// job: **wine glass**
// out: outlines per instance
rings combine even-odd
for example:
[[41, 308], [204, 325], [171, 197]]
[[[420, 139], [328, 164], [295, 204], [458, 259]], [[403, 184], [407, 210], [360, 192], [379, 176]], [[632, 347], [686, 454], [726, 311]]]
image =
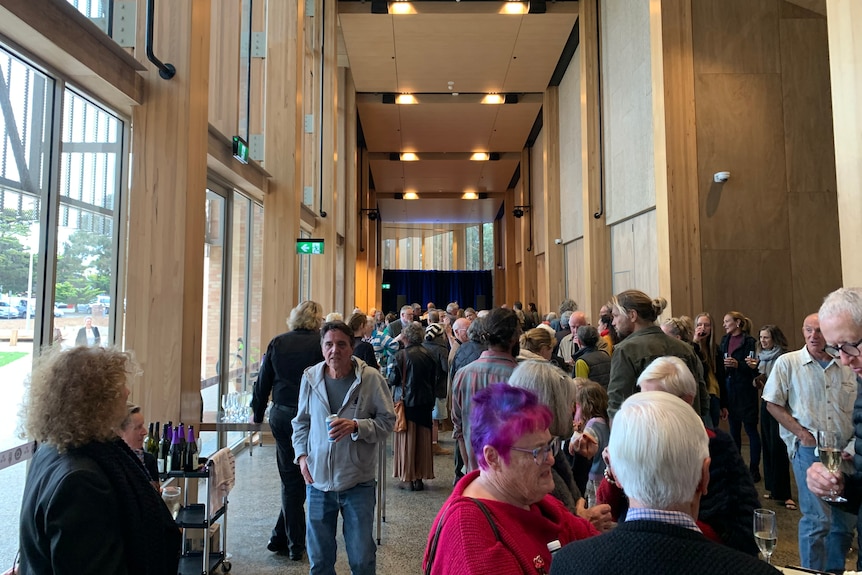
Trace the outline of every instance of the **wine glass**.
[[[842, 458], [842, 454], [841, 439], [838, 433], [834, 431], [822, 430], [817, 430], [817, 443], [821, 462], [831, 474], [838, 474]], [[834, 489], [830, 489], [830, 494], [821, 498], [826, 501], [842, 503], [848, 501], [842, 496], [837, 494]]]
[[777, 541], [777, 532], [775, 511], [761, 508], [754, 511], [753, 528], [755, 540], [768, 565]]

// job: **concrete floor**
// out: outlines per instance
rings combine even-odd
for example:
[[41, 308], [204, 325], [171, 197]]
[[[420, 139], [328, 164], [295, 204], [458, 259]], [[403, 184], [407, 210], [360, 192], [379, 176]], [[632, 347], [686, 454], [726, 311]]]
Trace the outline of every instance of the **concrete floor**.
[[[228, 551], [232, 553], [232, 574], [295, 575], [308, 573], [307, 558], [301, 564], [266, 551], [266, 544], [277, 514], [279, 481], [276, 470], [274, 445], [270, 444], [255, 449], [251, 458], [246, 451], [237, 456], [237, 486], [230, 496], [230, 509], [228, 521]], [[453, 471], [450, 456], [437, 456], [435, 460], [435, 480], [427, 481], [425, 492], [400, 491], [395, 487], [396, 482], [391, 476], [391, 457], [387, 466], [386, 522], [382, 524], [381, 543], [378, 549], [378, 574], [420, 573], [422, 557], [431, 523], [451, 490]], [[778, 518], [778, 542], [772, 563], [780, 566], [798, 565], [797, 526], [800, 516], [800, 512], [786, 510], [781, 502], [762, 499], [763, 507], [774, 510]], [[338, 573], [349, 573], [342, 540], [339, 536]], [[855, 568], [856, 556], [855, 550], [847, 560], [848, 569]], [[442, 445], [453, 448], [449, 433], [442, 435]], [[757, 486], [762, 496], [764, 487], [761, 481]]]
[[[232, 575], [292, 575], [307, 574], [309, 569], [307, 557], [300, 563], [267, 551], [266, 546], [280, 506], [280, 483], [275, 461], [275, 446], [270, 442], [262, 447], [255, 447], [251, 457], [246, 450], [236, 456], [236, 486], [229, 498], [227, 551], [232, 554]], [[381, 574], [410, 573], [421, 573], [422, 557], [431, 523], [450, 493], [454, 474], [451, 456], [436, 456], [435, 461], [435, 480], [425, 480], [425, 490], [420, 492], [403, 491], [396, 488], [397, 481], [391, 477], [392, 462], [390, 456], [387, 462], [386, 521], [382, 522], [380, 543], [377, 555], [377, 572]], [[349, 573], [343, 538], [339, 534], [337, 572], [343, 574]], [[445, 433], [441, 445], [452, 449], [451, 433]]]

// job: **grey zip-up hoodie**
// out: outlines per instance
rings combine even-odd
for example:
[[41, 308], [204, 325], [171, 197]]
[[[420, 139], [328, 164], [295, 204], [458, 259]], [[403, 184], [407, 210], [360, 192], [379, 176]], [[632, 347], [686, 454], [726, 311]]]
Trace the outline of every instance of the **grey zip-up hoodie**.
[[393, 404], [386, 381], [380, 373], [360, 359], [352, 357], [355, 378], [345, 397], [343, 404], [335, 413], [338, 417], [355, 420], [358, 424], [358, 432], [337, 442], [329, 442], [325, 417], [331, 414], [324, 379], [325, 361], [307, 368], [302, 376], [297, 415], [292, 421], [293, 429], [292, 439], [296, 457], [294, 462], [298, 465], [300, 456], [306, 455], [308, 469], [314, 481], [313, 486], [320, 491], [344, 491], [364, 482], [375, 480], [378, 457], [378, 443], [386, 441], [394, 426], [395, 416]]

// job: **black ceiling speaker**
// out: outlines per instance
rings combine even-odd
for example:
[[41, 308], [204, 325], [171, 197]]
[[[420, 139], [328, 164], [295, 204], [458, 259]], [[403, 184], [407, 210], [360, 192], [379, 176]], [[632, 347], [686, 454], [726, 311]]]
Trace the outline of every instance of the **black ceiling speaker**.
[[368, 219], [372, 221], [376, 221], [379, 217], [379, 212], [376, 210], [370, 210], [368, 214]]
[[546, 0], [530, 0], [528, 14], [542, 14], [546, 13]]
[[516, 207], [513, 211], [513, 216], [516, 218], [521, 218], [523, 217], [525, 213], [523, 209], [519, 207]]
[[371, 0], [371, 14], [388, 14], [388, 0]]

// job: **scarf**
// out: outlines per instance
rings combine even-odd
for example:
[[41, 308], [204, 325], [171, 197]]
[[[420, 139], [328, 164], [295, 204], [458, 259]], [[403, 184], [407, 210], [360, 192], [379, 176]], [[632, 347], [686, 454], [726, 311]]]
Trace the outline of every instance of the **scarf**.
[[759, 372], [763, 374], [768, 375], [772, 363], [776, 358], [784, 353], [784, 351], [780, 346], [776, 345], [774, 347], [768, 350], [761, 350], [759, 357], [760, 363], [758, 367]]
[[121, 528], [123, 533], [125, 561], [130, 574], [151, 575], [163, 575], [177, 572], [181, 545], [181, 534], [165, 505], [148, 480], [145, 468], [125, 442], [118, 438], [108, 442], [92, 442], [75, 450], [90, 458], [100, 467], [115, 491], [123, 520]]

